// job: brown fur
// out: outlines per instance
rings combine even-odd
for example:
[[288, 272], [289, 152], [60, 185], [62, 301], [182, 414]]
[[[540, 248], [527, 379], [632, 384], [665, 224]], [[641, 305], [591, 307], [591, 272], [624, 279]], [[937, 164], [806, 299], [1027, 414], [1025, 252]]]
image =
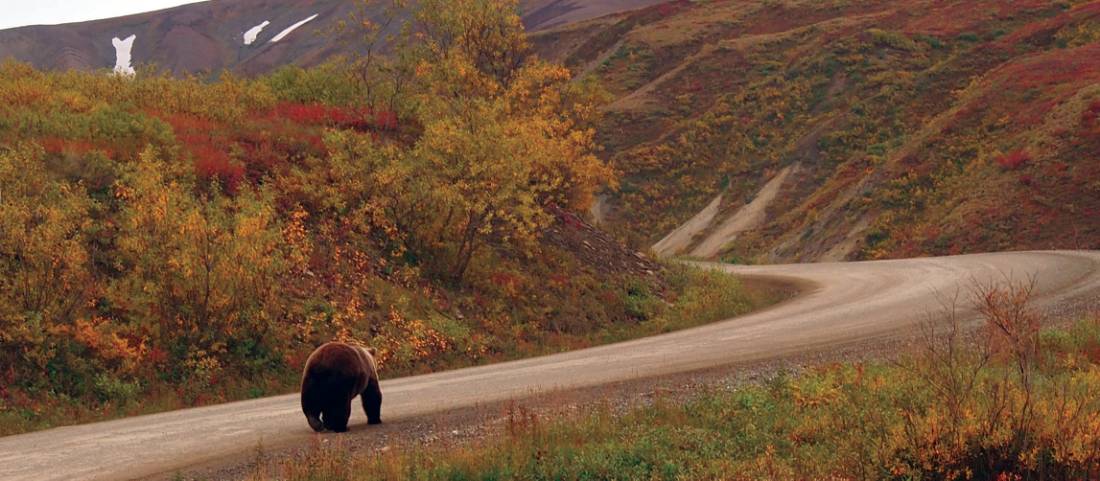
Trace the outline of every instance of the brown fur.
[[382, 398], [377, 371], [372, 349], [338, 342], [330, 342], [319, 347], [309, 357], [304, 367], [301, 391], [302, 408], [311, 428], [319, 432], [325, 429], [337, 432], [346, 432], [351, 410], [351, 403], [356, 396], [362, 396], [362, 403], [370, 424], [381, 424], [380, 411]]

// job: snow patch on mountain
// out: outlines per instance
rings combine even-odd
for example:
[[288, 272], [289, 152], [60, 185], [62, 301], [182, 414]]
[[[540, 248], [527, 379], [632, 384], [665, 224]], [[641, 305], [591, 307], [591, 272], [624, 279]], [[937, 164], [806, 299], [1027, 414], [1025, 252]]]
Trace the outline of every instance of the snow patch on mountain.
[[116, 51], [116, 64], [114, 68], [114, 72], [120, 75], [131, 76], [135, 75], [135, 70], [132, 66], [132, 48], [137, 35], [132, 35], [123, 40], [117, 37], [112, 38], [112, 43]]
[[275, 43], [281, 40], [297, 29], [309, 22], [317, 18], [320, 14], [315, 14], [289, 27], [281, 32], [269, 41], [271, 43]]
[[258, 36], [271, 22], [269, 21], [265, 21], [260, 24], [253, 27], [247, 31], [243, 35], [243, 41], [244, 45], [249, 45], [253, 44], [256, 40]]

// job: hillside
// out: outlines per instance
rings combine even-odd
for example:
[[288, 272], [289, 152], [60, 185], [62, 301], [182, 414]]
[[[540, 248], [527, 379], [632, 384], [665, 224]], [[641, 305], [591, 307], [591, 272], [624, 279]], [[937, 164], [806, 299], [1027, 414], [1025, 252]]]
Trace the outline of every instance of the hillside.
[[728, 0], [708, 2], [674, 2], [540, 33], [534, 37], [545, 57], [558, 59], [608, 90], [612, 98], [600, 129], [605, 158], [624, 175], [619, 189], [605, 192], [599, 204], [600, 223], [639, 248], [653, 247], [664, 254], [718, 257], [737, 262], [762, 262], [884, 258], [1011, 249], [1100, 247], [1100, 60], [1100, 3], [1076, 1], [779, 1]]
[[[89, 420], [248, 398], [296, 390], [304, 360], [320, 344], [337, 338], [372, 345], [388, 378], [584, 347], [696, 325], [739, 313], [770, 297], [745, 292], [735, 278], [658, 265], [590, 226], [574, 213], [586, 211], [595, 190], [612, 181], [611, 171], [594, 154], [595, 95], [573, 84], [567, 69], [531, 58], [519, 17], [506, 3], [471, 0], [421, 0], [427, 33], [401, 49], [401, 62], [379, 63], [367, 79], [336, 64], [308, 70], [291, 67], [253, 78], [227, 76], [213, 80], [148, 73], [130, 77], [78, 71], [52, 72], [13, 62], [0, 63], [0, 367], [0, 435]], [[469, 43], [471, 30], [495, 34]]]
[[[598, 130], [603, 157], [623, 175], [620, 187], [598, 196], [595, 221], [641, 251], [745, 262], [863, 259], [1029, 248], [1095, 248], [1100, 240], [1100, 194], [1097, 189], [1098, 63], [1093, 61], [1099, 35], [1097, 2], [1036, 0], [1001, 2], [867, 0], [840, 2], [727, 0], [707, 2], [640, 0], [526, 0], [519, 2], [523, 20], [543, 57], [564, 62], [579, 76], [596, 81], [611, 96]], [[47, 70], [112, 68], [117, 59], [111, 39], [132, 40], [132, 67], [155, 65], [178, 74], [229, 71], [252, 76], [289, 64], [311, 66], [364, 48], [362, 32], [334, 28], [359, 8], [356, 3], [336, 0], [248, 0], [207, 2], [117, 19], [0, 31], [0, 57], [13, 57]], [[381, 22], [384, 2], [374, 2], [363, 13]], [[281, 33], [304, 20], [310, 20], [273, 42]]]
[[[338, 55], [355, 55], [365, 48], [362, 32], [354, 29], [337, 29], [339, 23], [348, 21], [353, 13], [379, 23], [386, 23], [388, 1], [310, 0], [215, 0], [132, 16], [53, 26], [31, 26], [0, 31], [0, 60], [12, 58], [45, 70], [89, 70], [113, 68], [117, 60], [112, 38], [124, 40], [133, 35], [132, 59], [134, 67], [153, 65], [178, 74], [218, 73], [223, 70], [249, 75], [261, 74], [284, 65], [315, 66]], [[533, 30], [562, 25], [653, 4], [660, 0], [524, 0], [520, 5], [525, 26]], [[400, 21], [389, 23], [395, 32]]]

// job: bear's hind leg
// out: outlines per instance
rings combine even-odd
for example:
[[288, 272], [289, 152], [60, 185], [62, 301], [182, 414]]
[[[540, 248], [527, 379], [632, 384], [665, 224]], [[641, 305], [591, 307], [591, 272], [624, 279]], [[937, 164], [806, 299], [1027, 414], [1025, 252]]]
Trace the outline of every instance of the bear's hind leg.
[[332, 403], [324, 410], [323, 417], [324, 426], [331, 431], [339, 433], [347, 432], [351, 409], [350, 401]]
[[365, 413], [368, 418], [368, 424], [381, 424], [380, 410], [382, 402], [382, 394], [379, 383], [377, 379], [370, 379], [365, 390], [361, 394], [362, 402]]

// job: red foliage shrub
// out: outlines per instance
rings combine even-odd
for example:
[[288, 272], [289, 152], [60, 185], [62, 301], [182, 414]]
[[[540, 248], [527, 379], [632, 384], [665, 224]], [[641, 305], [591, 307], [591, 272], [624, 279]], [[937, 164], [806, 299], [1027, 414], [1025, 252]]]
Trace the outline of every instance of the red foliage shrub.
[[244, 154], [243, 158], [250, 179], [256, 180], [264, 174], [274, 169], [280, 162], [284, 158], [277, 146], [270, 131], [264, 130], [248, 129], [238, 135], [236, 139]]
[[1091, 126], [1095, 124], [1097, 120], [1100, 115], [1100, 100], [1094, 100], [1089, 106], [1082, 114], [1082, 122], [1087, 126]]
[[375, 113], [375, 126], [382, 130], [392, 131], [397, 129], [398, 125], [398, 120], [396, 112], [392, 111], [379, 111]]
[[328, 111], [324, 106], [318, 105], [311, 105], [286, 103], [277, 105], [271, 115], [297, 123], [316, 125], [324, 124], [328, 122]]
[[1019, 150], [1000, 157], [996, 159], [996, 163], [1004, 170], [1008, 171], [1020, 169], [1032, 160], [1030, 154], [1023, 150]]
[[300, 145], [304, 148], [311, 148], [314, 152], [323, 153], [327, 151], [323, 139], [320, 135], [307, 135], [302, 137]]
[[316, 104], [283, 103], [268, 111], [254, 112], [243, 123], [232, 125], [189, 114], [169, 114], [153, 111], [146, 114], [162, 119], [171, 126], [179, 143], [192, 156], [197, 175], [204, 180], [217, 180], [230, 193], [235, 192], [242, 181], [258, 182], [267, 175], [311, 156], [323, 157], [326, 152], [320, 129], [326, 127], [372, 132], [397, 130], [398, 120], [395, 112], [353, 108], [342, 108]]
[[229, 143], [224, 134], [228, 127], [207, 119], [192, 115], [178, 114], [159, 116], [171, 125], [178, 141], [192, 155], [195, 171], [199, 179], [206, 181], [217, 180], [228, 194], [236, 192], [241, 182], [245, 177], [245, 167], [232, 161], [229, 155]]
[[207, 180], [217, 180], [229, 194], [236, 192], [245, 175], [245, 167], [232, 161], [226, 151], [217, 148], [211, 145], [193, 145], [190, 149], [193, 155], [196, 172], [200, 179]]

